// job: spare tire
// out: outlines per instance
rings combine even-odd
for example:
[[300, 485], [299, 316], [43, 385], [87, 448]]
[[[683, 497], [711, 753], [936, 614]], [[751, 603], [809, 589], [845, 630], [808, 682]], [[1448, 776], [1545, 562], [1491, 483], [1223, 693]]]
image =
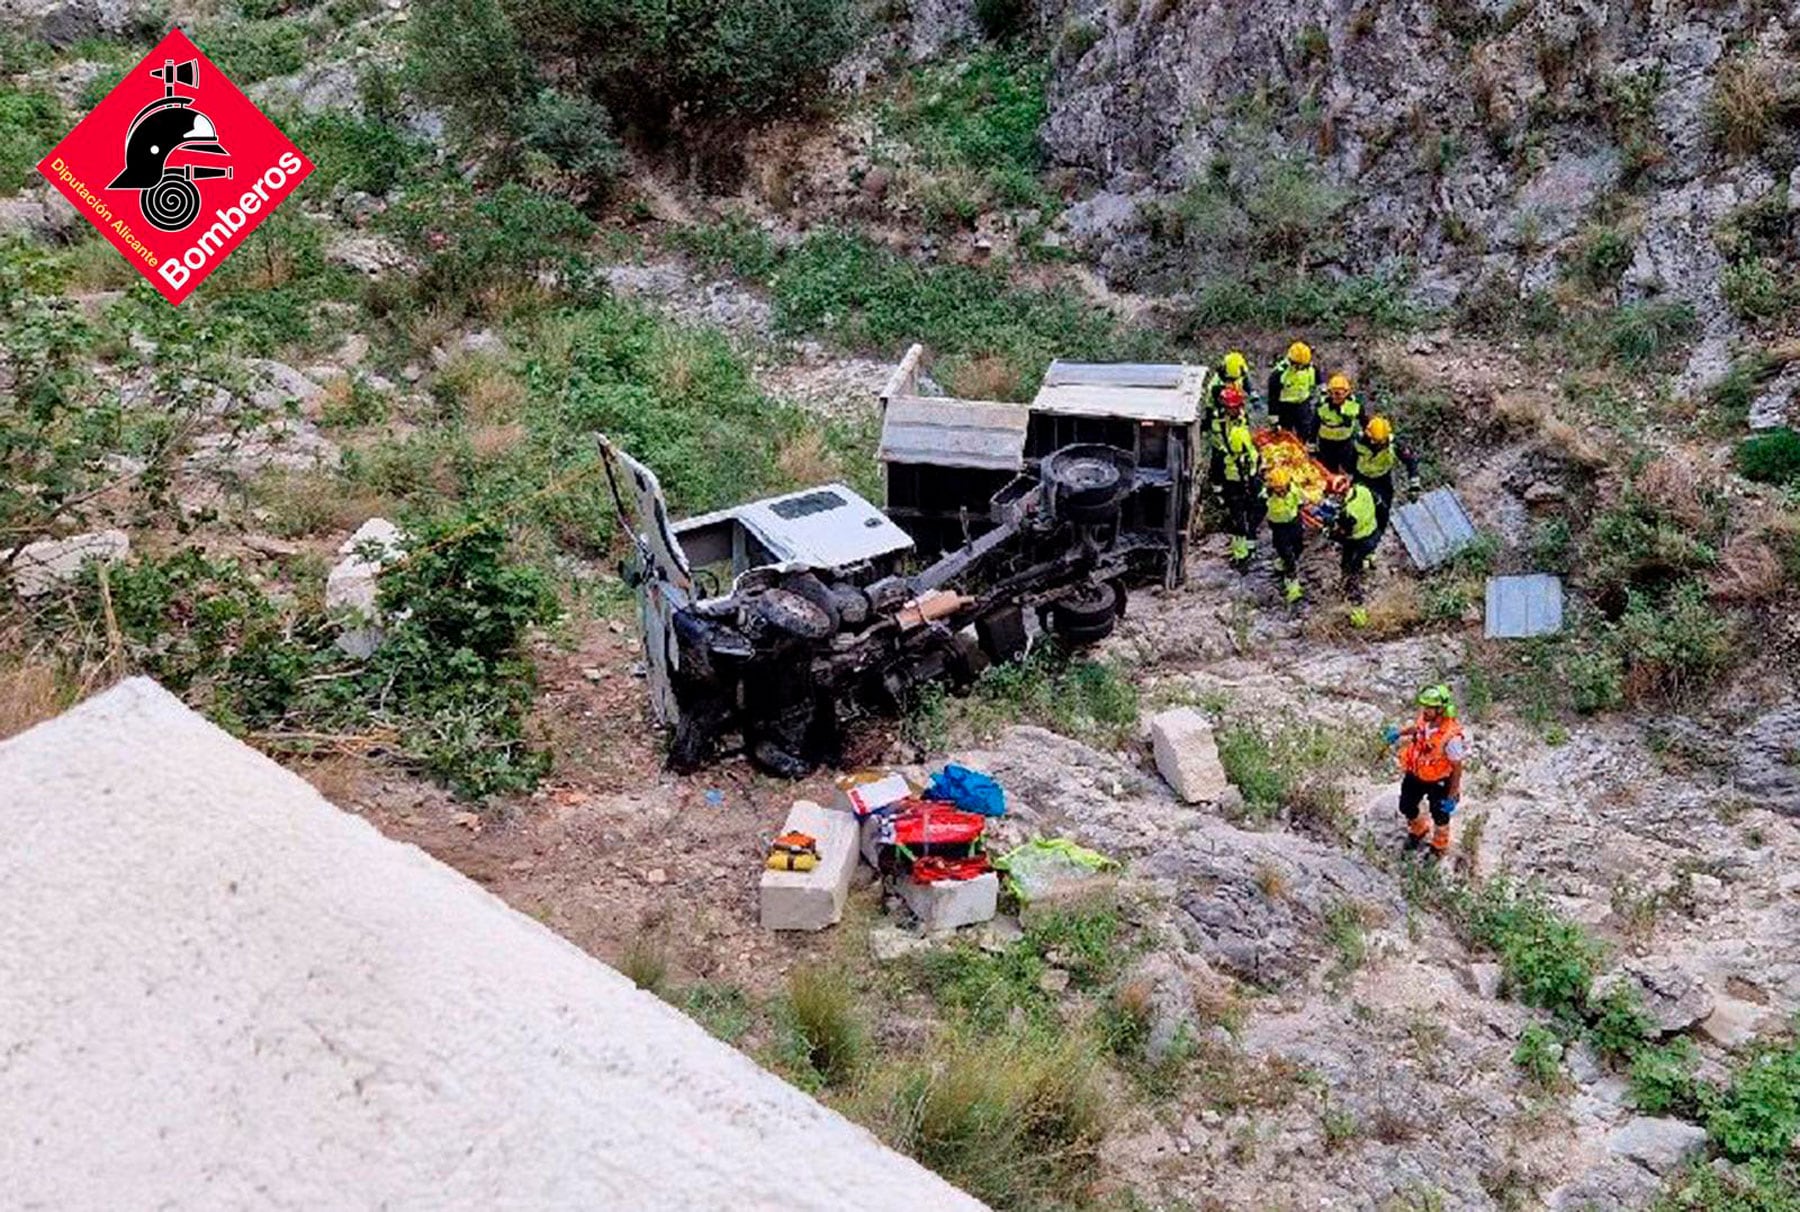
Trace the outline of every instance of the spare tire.
[[1117, 612], [1117, 595], [1110, 584], [1084, 584], [1052, 604], [1051, 617], [1054, 631], [1061, 635], [1073, 630], [1087, 629], [1105, 625], [1109, 632]]
[[764, 627], [799, 639], [816, 640], [828, 638], [836, 629], [830, 615], [826, 610], [796, 593], [783, 589], [775, 588], [761, 591], [749, 603], [747, 609], [751, 619]]
[[1078, 521], [1104, 520], [1103, 511], [1117, 504], [1129, 488], [1135, 475], [1135, 458], [1126, 450], [1102, 444], [1087, 443], [1066, 446], [1048, 455], [1040, 465], [1040, 476], [1051, 488], [1057, 513]]

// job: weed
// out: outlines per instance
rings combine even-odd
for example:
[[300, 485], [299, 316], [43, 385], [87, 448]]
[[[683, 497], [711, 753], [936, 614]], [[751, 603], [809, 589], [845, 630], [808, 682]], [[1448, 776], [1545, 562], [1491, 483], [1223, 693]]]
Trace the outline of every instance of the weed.
[[641, 933], [634, 936], [621, 954], [617, 967], [619, 972], [630, 980], [640, 989], [655, 993], [662, 989], [667, 978], [669, 964], [666, 950], [660, 940]]
[[1614, 1063], [1630, 1063], [1643, 1047], [1652, 1030], [1652, 1024], [1643, 1008], [1636, 985], [1628, 981], [1617, 981], [1601, 995], [1589, 999], [1586, 1011], [1589, 1018], [1587, 1038], [1602, 1058]]
[[1564, 1081], [1561, 1063], [1563, 1052], [1562, 1042], [1554, 1031], [1539, 1023], [1530, 1023], [1523, 1031], [1513, 1055], [1513, 1061], [1524, 1073], [1527, 1079], [1540, 1090], [1548, 1092], [1559, 1089]]
[[1015, 722], [1037, 723], [1059, 732], [1116, 747], [1130, 742], [1139, 713], [1138, 690], [1117, 664], [1070, 656], [1052, 644], [1036, 646], [1025, 658], [985, 670], [968, 697], [960, 700], [924, 699], [927, 712], [942, 707], [948, 720], [947, 733], [961, 727], [980, 737], [990, 736], [1002, 727]]
[[1698, 1051], [1691, 1039], [1679, 1037], [1665, 1044], [1640, 1048], [1630, 1067], [1630, 1085], [1633, 1102], [1641, 1113], [1654, 1116], [1675, 1116], [1689, 1119], [1702, 1118], [1706, 1092], [1695, 1076], [1700, 1060]]
[[1625, 663], [1628, 689], [1636, 696], [1675, 700], [1702, 690], [1735, 665], [1742, 654], [1736, 642], [1737, 632], [1733, 619], [1712, 607], [1700, 582], [1688, 580], [1661, 595], [1631, 591], [1617, 631]]
[[1353, 902], [1336, 901], [1326, 906], [1322, 916], [1326, 941], [1336, 954], [1329, 978], [1334, 985], [1341, 988], [1351, 975], [1363, 965], [1367, 957], [1367, 944], [1363, 909]]
[[1634, 239], [1630, 233], [1617, 226], [1595, 224], [1582, 233], [1576, 245], [1572, 269], [1576, 276], [1589, 287], [1598, 290], [1611, 290], [1616, 286], [1620, 277], [1631, 262], [1634, 250]]
[[306, 26], [290, 19], [275, 18], [257, 21], [231, 21], [205, 26], [195, 31], [195, 40], [231, 79], [241, 85], [298, 72], [306, 63]]
[[35, 176], [34, 167], [66, 125], [60, 105], [51, 94], [35, 91], [21, 91], [8, 86], [0, 86], [0, 196], [14, 193]]
[[1698, 328], [1698, 321], [1691, 306], [1683, 302], [1645, 301], [1624, 305], [1599, 321], [1591, 338], [1606, 352], [1632, 370], [1646, 370], [1668, 365], [1680, 352]]
[[717, 1038], [728, 1044], [736, 1044], [750, 1028], [754, 1008], [745, 992], [735, 985], [702, 983], [689, 986], [679, 991], [673, 1002]]
[[1508, 988], [1523, 1003], [1545, 1009], [1568, 1021], [1579, 1021], [1585, 1009], [1600, 954], [1599, 946], [1580, 926], [1557, 915], [1536, 887], [1521, 888], [1501, 877], [1464, 893], [1460, 909], [1464, 923], [1474, 940], [1498, 954]]
[[1759, 154], [1768, 144], [1785, 112], [1796, 101], [1787, 93], [1787, 85], [1773, 63], [1758, 54], [1738, 54], [1721, 64], [1715, 74], [1708, 116], [1715, 139], [1727, 152], [1740, 157]]
[[1781, 428], [1749, 437], [1739, 444], [1734, 456], [1738, 470], [1745, 478], [1765, 484], [1784, 485], [1800, 483], [1800, 432], [1790, 428]]
[[1354, 1112], [1341, 1106], [1327, 1104], [1321, 1115], [1321, 1125], [1323, 1130], [1325, 1146], [1328, 1152], [1337, 1152], [1356, 1140], [1362, 1133], [1362, 1127]]
[[1712, 1212], [1791, 1212], [1800, 1206], [1800, 1173], [1792, 1164], [1759, 1162], [1730, 1168], [1696, 1165], [1674, 1176], [1651, 1208], [1651, 1212], [1690, 1212], [1699, 1208]]
[[1026, 926], [1026, 943], [1047, 959], [1068, 970], [1078, 988], [1090, 989], [1106, 984], [1130, 957], [1131, 950], [1123, 944], [1122, 924], [1116, 906], [1108, 901], [1097, 901], [1093, 903], [1032, 914]]
[[1763, 1160], [1776, 1163], [1789, 1157], [1796, 1134], [1800, 1132], [1800, 1044], [1763, 1045], [1734, 1071], [1730, 1081], [1708, 1108], [1706, 1124], [1711, 1139], [1725, 1155], [1737, 1161]]
[[1342, 836], [1349, 827], [1341, 779], [1361, 758], [1353, 739], [1336, 730], [1315, 722], [1288, 721], [1276, 727], [1231, 720], [1216, 735], [1221, 762], [1229, 779], [1243, 793], [1247, 815], [1265, 821], [1285, 811], [1291, 821], [1329, 836]]
[[1046, 113], [1045, 88], [1047, 69], [1040, 57], [994, 50], [977, 52], [958, 64], [925, 68], [881, 112], [880, 121], [886, 133], [911, 145], [922, 168], [934, 173], [968, 173], [976, 179], [976, 190], [971, 202], [977, 212], [997, 206], [1045, 205], [1048, 200], [1037, 179], [1042, 153], [1037, 134]]
[[795, 1055], [827, 1085], [840, 1086], [851, 1080], [863, 1062], [867, 1035], [847, 972], [806, 962], [794, 969], [789, 978], [784, 1009], [784, 1024], [789, 1031]]
[[957, 1033], [918, 1055], [898, 1060], [872, 1077], [858, 1096], [859, 1118], [874, 1125], [888, 1142], [980, 1199], [996, 1207], [1035, 1207], [1055, 1201], [1078, 1200], [1091, 1176], [1105, 1125], [1105, 1102], [1098, 1081], [1093, 1045], [1077, 1033], [1055, 1039], [1029, 1032], [1021, 1035]]
[[1800, 297], [1784, 276], [1762, 258], [1735, 261], [1726, 266], [1720, 277], [1720, 286], [1727, 305], [1738, 318], [1751, 324], [1772, 320], [1787, 313]]

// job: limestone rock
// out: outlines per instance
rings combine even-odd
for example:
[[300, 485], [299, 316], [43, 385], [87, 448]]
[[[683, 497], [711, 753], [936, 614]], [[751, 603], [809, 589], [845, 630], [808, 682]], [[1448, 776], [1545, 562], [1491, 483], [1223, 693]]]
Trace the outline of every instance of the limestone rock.
[[300, 418], [282, 417], [239, 433], [217, 433], [200, 436], [192, 443], [187, 461], [190, 470], [222, 476], [248, 478], [268, 469], [302, 471], [335, 466], [341, 456], [339, 446], [321, 434], [311, 422]]
[[249, 359], [244, 366], [253, 373], [254, 383], [251, 394], [251, 402], [259, 408], [278, 410], [290, 403], [308, 401], [319, 395], [322, 389], [299, 370], [280, 362], [268, 359]]
[[25, 545], [13, 560], [11, 570], [15, 591], [23, 598], [39, 597], [73, 581], [88, 562], [117, 563], [129, 553], [129, 537], [117, 528], [81, 534], [58, 540], [42, 540]]
[[1216, 802], [1229, 784], [1218, 754], [1211, 727], [1199, 712], [1185, 707], [1166, 711], [1152, 718], [1149, 727], [1158, 770], [1178, 796], [1187, 803]]
[[1671, 1118], [1637, 1117], [1611, 1133], [1607, 1140], [1609, 1152], [1636, 1162], [1659, 1175], [1668, 1173], [1701, 1153], [1705, 1147], [1708, 1132], [1702, 1127]]
[[337, 236], [327, 241], [323, 254], [329, 263], [342, 265], [371, 277], [402, 268], [410, 264], [406, 254], [395, 244], [383, 235], [363, 234]]
[[1742, 1048], [1754, 1042], [1766, 1013], [1761, 1006], [1732, 997], [1720, 997], [1710, 1015], [1701, 1022], [1699, 1029], [1704, 1036], [1721, 1046], [1730, 1049]]
[[1669, 962], [1654, 958], [1628, 963], [1612, 981], [1602, 982], [1602, 989], [1619, 980], [1629, 980], [1638, 988], [1642, 1005], [1658, 1033], [1665, 1036], [1685, 1030], [1712, 1014], [1715, 1006], [1713, 994], [1701, 979]]
[[347, 625], [335, 642], [340, 649], [357, 659], [367, 659], [386, 637], [379, 623], [378, 592], [378, 574], [385, 564], [400, 554], [404, 541], [403, 531], [385, 519], [371, 518], [338, 548], [344, 558], [329, 571], [325, 593], [326, 609], [344, 620]]

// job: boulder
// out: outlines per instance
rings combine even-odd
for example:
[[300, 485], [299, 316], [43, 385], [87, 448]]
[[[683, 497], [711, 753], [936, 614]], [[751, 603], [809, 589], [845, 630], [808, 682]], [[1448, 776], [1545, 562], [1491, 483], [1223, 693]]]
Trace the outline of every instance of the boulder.
[[11, 566], [14, 587], [19, 596], [27, 599], [41, 596], [73, 581], [88, 562], [116, 563], [129, 553], [129, 537], [117, 528], [76, 535], [65, 539], [35, 541], [20, 549]]
[[1607, 1139], [1607, 1148], [1612, 1154], [1630, 1159], [1659, 1175], [1669, 1172], [1703, 1153], [1708, 1135], [1704, 1128], [1677, 1119], [1654, 1117], [1636, 1117], [1612, 1132]]
[[1151, 719], [1149, 727], [1157, 768], [1178, 796], [1187, 803], [1217, 802], [1230, 784], [1219, 758], [1211, 726], [1200, 713], [1191, 708], [1177, 708], [1159, 714]]
[[321, 434], [311, 422], [297, 418], [282, 417], [239, 433], [214, 433], [197, 438], [191, 445], [186, 463], [189, 470], [221, 476], [248, 478], [268, 469], [300, 471], [334, 467], [341, 456], [340, 447]]
[[1666, 960], [1646, 959], [1626, 964], [1621, 973], [1602, 984], [1602, 989], [1620, 981], [1631, 981], [1638, 989], [1642, 1005], [1658, 1034], [1666, 1036], [1685, 1030], [1712, 1015], [1715, 1005], [1714, 996], [1701, 979]]
[[339, 553], [346, 557], [329, 571], [325, 593], [325, 607], [344, 622], [345, 627], [335, 642], [341, 650], [358, 659], [365, 659], [377, 649], [385, 637], [379, 618], [377, 578], [381, 568], [401, 553], [405, 537], [398, 527], [384, 519], [371, 518], [340, 546]]
[[1705, 1037], [1724, 1048], [1737, 1049], [1755, 1042], [1766, 1013], [1763, 1007], [1756, 1004], [1727, 996], [1718, 998], [1712, 1012], [1700, 1023], [1699, 1030]]

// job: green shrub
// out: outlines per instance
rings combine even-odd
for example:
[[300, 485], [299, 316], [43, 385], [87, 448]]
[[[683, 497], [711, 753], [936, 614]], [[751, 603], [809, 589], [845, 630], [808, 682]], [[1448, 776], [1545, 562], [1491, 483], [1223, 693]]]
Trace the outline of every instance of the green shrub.
[[218, 67], [240, 86], [297, 72], [306, 64], [306, 27], [293, 19], [274, 18], [268, 20], [223, 22], [203, 27], [195, 32], [195, 42]]
[[684, 988], [674, 1000], [675, 1004], [717, 1038], [728, 1044], [735, 1044], [748, 1032], [754, 1011], [749, 999], [742, 988], [727, 984], [697, 984]]
[[1106, 1105], [1098, 1077], [1097, 1046], [1081, 1032], [1055, 1036], [999, 1033], [959, 1033], [895, 1062], [872, 1080], [860, 1099], [862, 1121], [874, 1123], [885, 1140], [984, 1202], [1000, 1208], [1034, 1208], [1081, 1201], [1093, 1177], [1106, 1122]]
[[436, 306], [471, 306], [484, 293], [533, 285], [540, 272], [569, 263], [580, 243], [592, 234], [592, 223], [570, 204], [509, 182], [490, 194], [478, 195], [458, 181], [409, 191], [401, 203], [383, 214], [383, 221], [406, 240], [425, 263], [415, 283], [419, 298]]
[[1025, 658], [989, 668], [977, 680], [971, 697], [959, 705], [959, 714], [977, 735], [988, 735], [1004, 725], [1016, 722], [1037, 723], [1062, 733], [1113, 746], [1123, 743], [1140, 717], [1137, 685], [1115, 664], [1073, 657], [1052, 644], [1035, 647]]
[[1645, 370], [1668, 364], [1682, 349], [1699, 327], [1693, 308], [1685, 302], [1654, 301], [1630, 303], [1619, 308], [1602, 322], [1599, 329], [1599, 340], [1605, 350], [1631, 370]]
[[1679, 1037], [1664, 1045], [1642, 1048], [1632, 1062], [1630, 1072], [1631, 1091], [1634, 1104], [1643, 1114], [1655, 1116], [1675, 1116], [1688, 1119], [1703, 1118], [1704, 1089], [1694, 1075], [1701, 1057], [1691, 1039]]
[[488, 129], [520, 109], [534, 93], [534, 75], [530, 57], [500, 0], [420, 0], [412, 8], [406, 32], [408, 43], [407, 75], [412, 88], [422, 100], [446, 110], [455, 129], [466, 137]]
[[1711, 605], [1700, 582], [1688, 579], [1663, 595], [1630, 591], [1626, 610], [1618, 625], [1618, 639], [1626, 665], [1629, 684], [1659, 697], [1674, 698], [1705, 688], [1735, 664], [1740, 655], [1733, 618]]
[[789, 976], [785, 1007], [786, 1021], [799, 1057], [826, 1085], [843, 1085], [854, 1077], [863, 1062], [867, 1036], [847, 972], [809, 963], [796, 967]]
[[1707, 1129], [1717, 1148], [1736, 1161], [1759, 1160], [1779, 1162], [1790, 1158], [1796, 1136], [1800, 1131], [1800, 1044], [1791, 1043], [1762, 1047], [1735, 1070], [1729, 1083], [1712, 1104], [1707, 1117]]
[[573, 96], [550, 88], [540, 92], [523, 114], [523, 143], [526, 148], [546, 158], [553, 167], [566, 175], [587, 195], [605, 192], [624, 169], [624, 151], [613, 135], [611, 117], [601, 105], [586, 97]]
[[1561, 1040], [1554, 1031], [1539, 1023], [1530, 1023], [1524, 1029], [1511, 1059], [1524, 1072], [1527, 1079], [1540, 1090], [1554, 1090], [1561, 1085], [1563, 1048]]
[[314, 161], [315, 170], [306, 187], [326, 197], [336, 186], [380, 196], [414, 180], [429, 148], [394, 124], [334, 110], [287, 119], [283, 126]]
[[1268, 725], [1233, 719], [1216, 732], [1220, 760], [1229, 780], [1243, 794], [1247, 816], [1265, 821], [1284, 811], [1297, 823], [1311, 823], [1327, 834], [1341, 833], [1345, 823], [1341, 777], [1357, 762], [1356, 740], [1314, 721], [1287, 721]]
[[967, 172], [980, 182], [979, 196], [970, 200], [976, 211], [995, 205], [1020, 206], [1043, 204], [1048, 200], [1036, 177], [1043, 156], [1037, 132], [1046, 115], [1045, 85], [1048, 69], [1040, 57], [1025, 53], [981, 51], [954, 65], [921, 68], [914, 80], [881, 110], [880, 119], [886, 133], [911, 145], [918, 163], [934, 173]]
[[1732, 262], [1722, 272], [1720, 282], [1725, 301], [1735, 315], [1749, 323], [1756, 323], [1776, 318], [1789, 310], [1794, 304], [1794, 293], [1781, 276], [1760, 258]]
[[1508, 988], [1523, 1003], [1545, 1009], [1570, 1022], [1579, 1022], [1588, 1005], [1588, 994], [1600, 955], [1600, 947], [1579, 924], [1564, 919], [1549, 906], [1540, 888], [1520, 887], [1505, 878], [1496, 878], [1469, 893], [1462, 906], [1463, 919], [1474, 941], [1498, 953]]
[[1724, 1171], [1709, 1165], [1697, 1165], [1674, 1177], [1651, 1208], [1651, 1212], [1796, 1212], [1800, 1207], [1800, 1166], [1767, 1162], [1736, 1166]]
[[0, 84], [0, 196], [14, 193], [35, 176], [35, 166], [64, 132], [66, 125], [60, 105], [52, 95], [35, 91], [22, 91]]
[[1404, 280], [1398, 275], [1382, 273], [1336, 278], [1319, 275], [1296, 277], [1271, 271], [1265, 275], [1242, 278], [1208, 278], [1200, 282], [1181, 316], [1182, 331], [1194, 336], [1209, 329], [1242, 325], [1319, 328], [1330, 333], [1342, 332], [1348, 322], [1359, 321], [1380, 330], [1401, 330], [1420, 322], [1424, 313], [1407, 297]]
[[1619, 278], [1630, 265], [1634, 254], [1634, 240], [1630, 234], [1618, 227], [1607, 225], [1594, 225], [1583, 233], [1575, 250], [1573, 269], [1577, 278], [1593, 289], [1610, 289], [1617, 285]]
[[1068, 970], [1076, 988], [1093, 989], [1102, 986], [1114, 978], [1131, 955], [1132, 949], [1125, 945], [1124, 930], [1116, 905], [1108, 903], [1095, 903], [1033, 914], [1025, 932], [1027, 944], [1043, 956], [1056, 955], [1059, 965]]
[[629, 979], [639, 988], [654, 993], [662, 989], [667, 978], [669, 964], [666, 950], [660, 942], [649, 935], [637, 934], [628, 943], [619, 960], [618, 971]]
[[1587, 1007], [1589, 1040], [1602, 1058], [1614, 1063], [1629, 1063], [1640, 1053], [1652, 1031], [1652, 1024], [1642, 1006], [1640, 996], [1635, 985], [1621, 980], [1610, 987], [1604, 994], [1590, 999]]
[[1784, 485], [1800, 482], [1800, 431], [1783, 428], [1749, 437], [1740, 443], [1735, 453], [1735, 461], [1739, 471], [1745, 478], [1762, 483]]

